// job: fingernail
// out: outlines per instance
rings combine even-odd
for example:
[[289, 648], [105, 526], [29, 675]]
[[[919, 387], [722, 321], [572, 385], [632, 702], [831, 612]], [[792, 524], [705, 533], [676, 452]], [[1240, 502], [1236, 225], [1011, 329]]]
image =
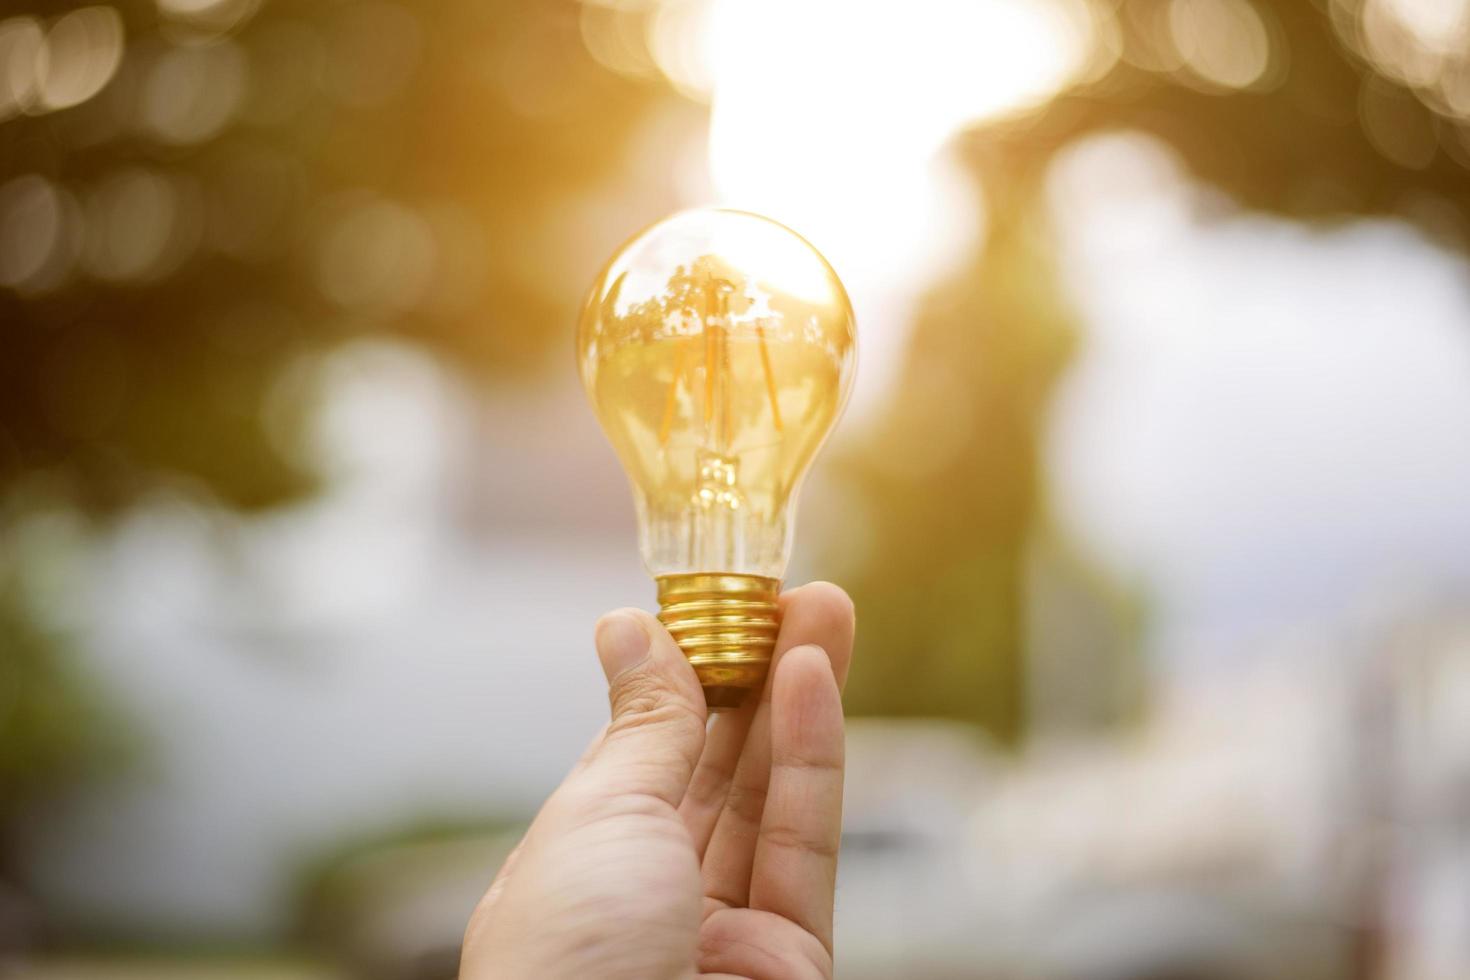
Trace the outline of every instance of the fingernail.
[[598, 624], [595, 635], [595, 644], [607, 679], [611, 682], [617, 675], [641, 662], [648, 654], [650, 647], [650, 637], [641, 622], [633, 616], [625, 613], [615, 613], [605, 616]]

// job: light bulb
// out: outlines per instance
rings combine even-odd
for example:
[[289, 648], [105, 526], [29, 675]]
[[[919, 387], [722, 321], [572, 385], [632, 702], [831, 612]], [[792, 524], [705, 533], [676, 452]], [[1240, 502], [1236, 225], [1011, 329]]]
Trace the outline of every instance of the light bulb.
[[812, 460], [841, 412], [853, 379], [856, 353], [853, 311], [843, 286], [826, 260], [803, 238], [770, 219], [738, 211], [705, 209], [677, 213], [637, 235], [613, 256], [591, 289], [580, 320], [577, 348], [580, 373], [596, 413], [633, 486], [643, 561], [657, 583], [661, 618], [693, 665], [711, 709], [735, 707], [764, 682], [778, 625], [777, 598], [790, 553], [798, 491]]

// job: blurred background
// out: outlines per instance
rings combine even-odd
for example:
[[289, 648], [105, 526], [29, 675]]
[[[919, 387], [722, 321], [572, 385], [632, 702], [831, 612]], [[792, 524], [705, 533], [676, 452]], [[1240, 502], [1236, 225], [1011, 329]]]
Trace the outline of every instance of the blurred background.
[[1109, 980], [1464, 980], [1470, 973], [1470, 8], [1468, 0], [665, 0], [126, 0], [100, 5], [10, 1], [0, 22], [0, 977], [449, 979], [466, 916], [524, 822], [606, 717], [589, 627], [606, 608], [654, 600], [637, 556], [630, 495], [576, 382], [571, 347], [576, 310], [599, 265], [630, 233], [678, 208], [715, 202], [769, 213], [814, 241], [849, 285], [858, 313], [863, 361], [854, 402], [808, 484], [791, 581], [829, 577], [854, 593], [860, 619], [838, 920], [839, 976]]

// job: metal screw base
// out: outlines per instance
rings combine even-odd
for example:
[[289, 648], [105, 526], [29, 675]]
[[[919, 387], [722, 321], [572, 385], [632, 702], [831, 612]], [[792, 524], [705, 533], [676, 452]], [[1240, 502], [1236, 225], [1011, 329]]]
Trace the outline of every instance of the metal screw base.
[[724, 710], [739, 707], [751, 691], [760, 689], [765, 681], [779, 624], [777, 601], [781, 581], [753, 575], [694, 573], [658, 577], [659, 617], [683, 651], [699, 677], [709, 710]]

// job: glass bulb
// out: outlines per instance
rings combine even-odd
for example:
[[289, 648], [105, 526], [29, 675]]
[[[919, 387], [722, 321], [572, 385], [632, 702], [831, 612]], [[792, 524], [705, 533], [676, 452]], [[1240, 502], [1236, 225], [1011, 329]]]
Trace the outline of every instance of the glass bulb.
[[854, 317], [846, 292], [829, 264], [807, 241], [778, 223], [753, 214], [728, 210], [691, 210], [658, 222], [625, 244], [602, 270], [586, 301], [578, 331], [578, 364], [593, 407], [633, 486], [642, 556], [659, 587], [661, 615], [700, 676], [710, 708], [732, 707], [763, 682], [776, 630], [776, 596], [789, 558], [797, 496], [805, 473], [845, 404], [855, 367]]

